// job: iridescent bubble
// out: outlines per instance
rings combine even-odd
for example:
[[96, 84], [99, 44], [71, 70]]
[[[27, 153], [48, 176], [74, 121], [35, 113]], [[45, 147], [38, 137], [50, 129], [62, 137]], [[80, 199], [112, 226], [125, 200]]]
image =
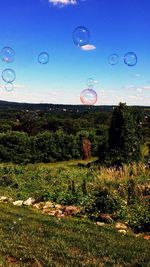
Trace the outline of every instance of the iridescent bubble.
[[41, 52], [38, 56], [38, 62], [41, 64], [47, 64], [49, 61], [49, 54], [46, 52]]
[[12, 69], [5, 69], [2, 73], [2, 78], [6, 83], [10, 83], [14, 81], [16, 79], [16, 75], [14, 70]]
[[111, 54], [108, 59], [109, 64], [112, 65], [117, 65], [119, 62], [119, 56], [116, 54]]
[[13, 90], [14, 88], [13, 83], [9, 82], [7, 82], [4, 87], [6, 88], [4, 89], [8, 92], [14, 91]]
[[14, 61], [15, 57], [15, 51], [10, 47], [5, 47], [1, 50], [0, 54], [1, 60], [7, 63], [10, 63]]
[[124, 63], [129, 66], [135, 66], [137, 64], [138, 58], [137, 60], [137, 55], [133, 52], [129, 52], [125, 54], [124, 57]]
[[95, 81], [93, 78], [88, 78], [87, 81], [87, 85], [89, 89], [92, 89], [94, 87]]
[[94, 105], [97, 101], [97, 93], [92, 89], [87, 88], [89, 89], [84, 89], [81, 93], [80, 98], [81, 102], [86, 105]]
[[90, 35], [89, 31], [86, 27], [82, 26], [78, 26], [80, 27], [75, 28], [73, 32], [73, 40], [74, 44], [78, 46], [79, 47], [83, 46], [88, 44], [90, 39]]

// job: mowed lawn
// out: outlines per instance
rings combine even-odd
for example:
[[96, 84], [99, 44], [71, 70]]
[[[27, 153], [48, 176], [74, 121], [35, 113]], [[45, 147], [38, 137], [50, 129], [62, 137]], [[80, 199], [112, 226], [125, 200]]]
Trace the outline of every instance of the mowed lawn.
[[124, 235], [120, 233], [111, 225], [102, 226], [98, 226], [91, 222], [83, 219], [71, 218], [66, 218], [60, 219], [42, 214], [41, 211], [26, 207], [16, 207], [10, 204], [0, 203], [0, 267], [17, 266], [22, 266], [39, 267], [43, 266], [47, 267], [51, 266], [54, 267], [65, 266], [63, 267], [92, 266], [143, 266], [147, 267], [150, 266], [150, 243], [148, 240], [144, 240], [143, 236], [137, 236], [131, 233]]

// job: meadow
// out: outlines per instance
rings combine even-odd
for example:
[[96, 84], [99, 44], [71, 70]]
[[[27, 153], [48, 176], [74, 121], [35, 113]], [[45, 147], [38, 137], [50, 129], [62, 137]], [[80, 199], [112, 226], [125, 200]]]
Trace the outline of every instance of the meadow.
[[[129, 165], [125, 165], [119, 169], [102, 167], [98, 165], [94, 164], [95, 158], [85, 161], [72, 160], [65, 162], [55, 163], [18, 165], [5, 163], [0, 165], [0, 196], [6, 196], [15, 200], [25, 200], [30, 197], [36, 198], [37, 203], [49, 201], [56, 204], [66, 205], [73, 205], [81, 208], [81, 212], [75, 216], [67, 216], [63, 218], [59, 218], [45, 214], [31, 206], [29, 207], [17, 207], [12, 205], [12, 203], [0, 203], [0, 266], [4, 267], [11, 266], [80, 266], [150, 266], [149, 256], [150, 242], [143, 237], [149, 236], [150, 215], [149, 208], [150, 184], [150, 172], [143, 163]], [[128, 228], [127, 233], [119, 232], [115, 226], [118, 222], [124, 223]], [[104, 214], [112, 220], [101, 224], [102, 219], [99, 214]]]

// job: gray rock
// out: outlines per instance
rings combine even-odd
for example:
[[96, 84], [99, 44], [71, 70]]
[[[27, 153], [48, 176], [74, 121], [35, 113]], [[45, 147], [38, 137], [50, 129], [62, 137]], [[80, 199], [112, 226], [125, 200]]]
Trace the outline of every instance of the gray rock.
[[13, 205], [18, 206], [22, 206], [23, 204], [23, 200], [18, 200], [16, 201], [15, 202], [14, 200]]
[[7, 197], [1, 196], [0, 198], [0, 202], [6, 202], [7, 201]]
[[36, 200], [33, 198], [32, 197], [28, 198], [25, 202], [24, 200], [23, 205], [28, 206], [30, 206], [35, 203]]

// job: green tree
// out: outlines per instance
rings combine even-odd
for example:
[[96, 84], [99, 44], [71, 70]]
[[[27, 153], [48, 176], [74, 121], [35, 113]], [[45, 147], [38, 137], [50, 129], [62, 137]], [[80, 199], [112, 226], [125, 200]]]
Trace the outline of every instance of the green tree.
[[109, 130], [108, 149], [107, 154], [110, 161], [112, 165], [121, 165], [124, 163], [130, 163], [134, 161], [139, 161], [140, 159], [140, 147], [142, 142], [141, 127], [141, 126], [138, 121], [136, 116], [134, 116], [133, 110], [124, 103], [120, 103], [114, 110], [112, 116], [111, 122]]

